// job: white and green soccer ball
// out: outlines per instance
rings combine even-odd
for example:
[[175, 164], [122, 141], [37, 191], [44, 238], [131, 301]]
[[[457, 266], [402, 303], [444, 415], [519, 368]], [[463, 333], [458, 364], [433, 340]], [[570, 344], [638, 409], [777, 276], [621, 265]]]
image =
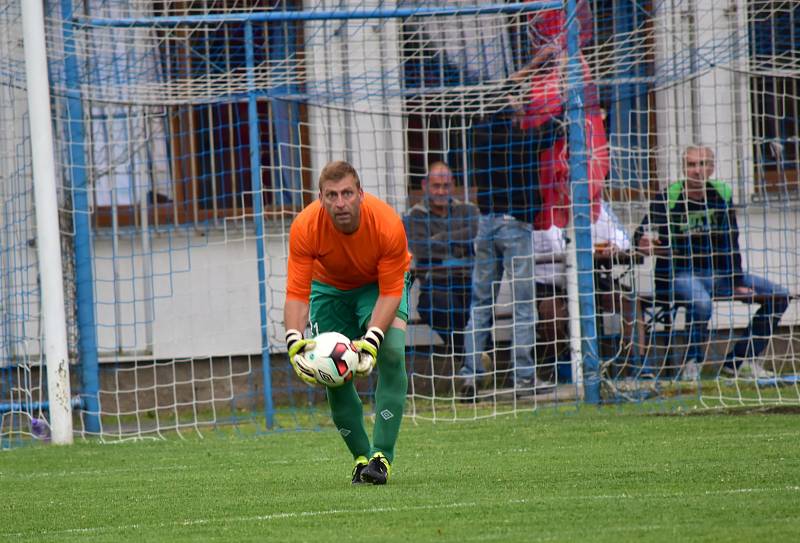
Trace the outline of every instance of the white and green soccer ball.
[[353, 379], [359, 360], [359, 355], [348, 337], [337, 332], [324, 332], [313, 338], [315, 345], [314, 349], [304, 355], [317, 382], [331, 388], [341, 386]]

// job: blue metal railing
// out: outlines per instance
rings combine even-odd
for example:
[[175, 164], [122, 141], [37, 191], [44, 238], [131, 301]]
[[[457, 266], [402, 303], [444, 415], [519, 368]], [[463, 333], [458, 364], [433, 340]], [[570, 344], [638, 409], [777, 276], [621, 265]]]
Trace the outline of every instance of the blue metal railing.
[[343, 10], [279, 11], [193, 15], [114, 18], [100, 18], [75, 16], [74, 21], [93, 26], [120, 27], [162, 27], [179, 26], [187, 24], [247, 22], [252, 23], [298, 21], [351, 20], [384, 19], [393, 18], [480, 15], [530, 12], [549, 9], [561, 9], [564, 5], [560, 0], [549, 2], [527, 2], [507, 4], [490, 4], [483, 6], [445, 7], [409, 7], [364, 9], [347, 11]]

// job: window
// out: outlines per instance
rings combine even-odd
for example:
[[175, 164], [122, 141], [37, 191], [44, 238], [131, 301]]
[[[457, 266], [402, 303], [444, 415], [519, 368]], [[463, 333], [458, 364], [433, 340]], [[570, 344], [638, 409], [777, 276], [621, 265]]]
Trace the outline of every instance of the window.
[[649, 0], [592, 0], [593, 42], [586, 54], [594, 72], [602, 106], [606, 113], [606, 127], [610, 144], [613, 149], [610, 175], [605, 189], [613, 201], [640, 200], [660, 191], [656, 162], [650, 151], [656, 147], [657, 135], [652, 81], [655, 69], [653, 53], [653, 2]]
[[[150, 224], [214, 224], [229, 217], [251, 217], [254, 194], [248, 101], [245, 23], [231, 22], [125, 31], [148, 33], [140, 39], [154, 46], [138, 48], [148, 53], [131, 53], [132, 47], [122, 55], [110, 55], [107, 72], [142, 73], [137, 84], [148, 78], [162, 92], [165, 105], [95, 106], [91, 118], [94, 155], [96, 220], [97, 226], [133, 224], [141, 219], [142, 206], [147, 206]], [[310, 185], [305, 165], [311, 160], [300, 151], [299, 141], [308, 140], [302, 132], [307, 116], [304, 105], [278, 95], [300, 94], [303, 46], [302, 22], [253, 22], [254, 61], [258, 99], [257, 104], [262, 184], [261, 200], [266, 214], [303, 209], [303, 188]], [[151, 16], [207, 15], [255, 11], [300, 9], [300, 0], [259, 1], [255, 0], [190, 0], [153, 3]], [[280, 76], [286, 83], [279, 85], [274, 82]], [[102, 149], [107, 158], [99, 157]]]
[[758, 195], [767, 196], [772, 193], [798, 193], [800, 177], [800, 82], [796, 72], [800, 58], [800, 5], [796, 2], [772, 0], [756, 0], [749, 3], [749, 22], [751, 61], [751, 71], [755, 73], [750, 80], [755, 166], [755, 190]]
[[[428, 163], [434, 160], [448, 160], [456, 176], [470, 167], [463, 151], [469, 128], [480, 115], [507, 103], [502, 85], [510, 75], [520, 69], [530, 60], [531, 52], [528, 22], [532, 14], [519, 13], [505, 15], [452, 17], [453, 21], [434, 18], [409, 19], [404, 23], [401, 36], [408, 121], [407, 141], [411, 174], [410, 190], [416, 189]], [[584, 45], [584, 53], [591, 67], [602, 105], [607, 113], [606, 127], [610, 143], [616, 151], [607, 188], [616, 199], [639, 199], [647, 196], [648, 180], [657, 190], [656, 163], [650, 157], [650, 149], [654, 144], [653, 115], [650, 111], [653, 98], [649, 82], [654, 70], [652, 48], [652, 3], [630, 0], [586, 0], [581, 2], [582, 24], [592, 24], [581, 36], [591, 36], [592, 42]], [[469, 0], [446, 3], [448, 7], [471, 4]], [[459, 115], [446, 115], [448, 105], [453, 112], [461, 108]], [[469, 91], [483, 98], [473, 100]], [[458, 87], [457, 91], [448, 91], [448, 87]]]
[[[509, 25], [507, 15], [465, 15], [443, 18], [410, 18], [404, 22], [400, 34], [407, 120], [406, 141], [409, 154], [410, 190], [417, 190], [429, 164], [438, 160], [447, 161], [458, 179], [462, 176], [467, 167], [464, 149], [467, 133], [480, 107], [495, 107], [488, 103], [506, 77], [516, 69], [509, 27], [518, 28], [520, 16], [516, 17], [517, 25]], [[480, 0], [457, 0], [438, 4], [450, 8], [480, 5]], [[417, 4], [428, 7], [433, 4], [428, 0], [418, 0]]]

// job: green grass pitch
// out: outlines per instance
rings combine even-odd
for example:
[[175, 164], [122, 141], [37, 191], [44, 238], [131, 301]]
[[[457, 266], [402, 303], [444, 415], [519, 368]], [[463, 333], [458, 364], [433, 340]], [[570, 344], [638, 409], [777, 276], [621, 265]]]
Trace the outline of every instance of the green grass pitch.
[[26, 447], [0, 453], [0, 541], [302, 541], [315, 542], [521, 541], [796, 541], [800, 530], [800, 420], [796, 414], [765, 414], [689, 416], [659, 416], [582, 408], [576, 413], [543, 412], [471, 423], [404, 423], [392, 477], [385, 487], [350, 486], [351, 463], [339, 437], [331, 430], [244, 437], [216, 430], [207, 437], [117, 444], [79, 443], [70, 447]]

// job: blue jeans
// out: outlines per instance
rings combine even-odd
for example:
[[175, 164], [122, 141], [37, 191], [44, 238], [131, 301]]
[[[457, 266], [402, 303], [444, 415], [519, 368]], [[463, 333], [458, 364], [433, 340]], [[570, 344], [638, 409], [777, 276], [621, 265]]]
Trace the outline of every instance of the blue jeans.
[[495, 300], [505, 271], [509, 271], [513, 307], [512, 360], [516, 379], [532, 379], [534, 375], [534, 362], [530, 351], [535, 341], [533, 260], [531, 236], [532, 225], [501, 214], [480, 215], [478, 232], [475, 241], [476, 254], [472, 282], [472, 299], [470, 320], [465, 329], [464, 349], [465, 353], [464, 364], [460, 372], [461, 376], [473, 377], [484, 372], [480, 358], [481, 353], [485, 350], [490, 336], [493, 320]]
[[[687, 314], [691, 322], [689, 335], [691, 344], [687, 353], [687, 359], [695, 359], [699, 362], [703, 361], [709, 337], [708, 324], [712, 315], [712, 298], [730, 296], [733, 292], [733, 286], [730, 277], [716, 278], [707, 270], [692, 272], [683, 272], [675, 274], [672, 284], [674, 302], [687, 307]], [[735, 344], [728, 357], [747, 358], [758, 355], [763, 351], [789, 303], [789, 293], [786, 288], [756, 275], [745, 273], [737, 284], [753, 290], [757, 296], [771, 296], [755, 313], [742, 339]]]

